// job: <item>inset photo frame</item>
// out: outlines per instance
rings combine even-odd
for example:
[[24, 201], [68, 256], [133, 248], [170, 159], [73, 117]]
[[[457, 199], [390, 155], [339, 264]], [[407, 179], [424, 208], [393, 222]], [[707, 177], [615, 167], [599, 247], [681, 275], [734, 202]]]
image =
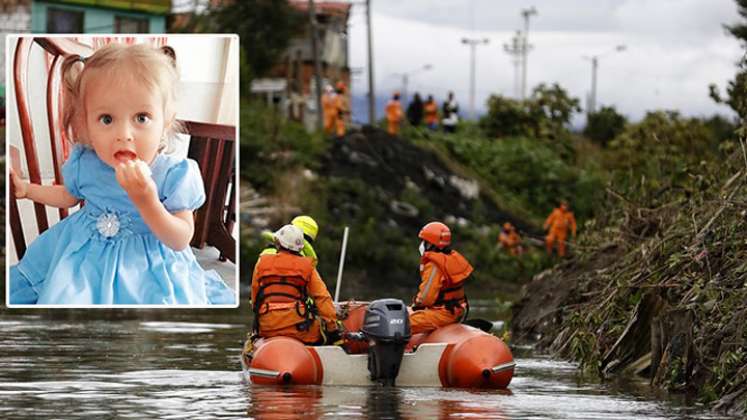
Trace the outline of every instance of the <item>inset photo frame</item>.
[[239, 40], [237, 35], [68, 35], [20, 34], [8, 36], [6, 46], [7, 117], [6, 122], [6, 233], [6, 306], [11, 307], [152, 307], [236, 308], [239, 302], [237, 199], [238, 178]]

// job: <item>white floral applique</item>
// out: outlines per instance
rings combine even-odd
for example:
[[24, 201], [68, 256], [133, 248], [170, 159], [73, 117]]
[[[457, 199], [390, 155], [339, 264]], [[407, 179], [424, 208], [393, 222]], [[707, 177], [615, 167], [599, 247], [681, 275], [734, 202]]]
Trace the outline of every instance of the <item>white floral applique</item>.
[[96, 227], [99, 233], [103, 236], [107, 238], [113, 237], [119, 232], [120, 228], [120, 223], [119, 219], [117, 215], [113, 213], [103, 213], [98, 216], [96, 223]]

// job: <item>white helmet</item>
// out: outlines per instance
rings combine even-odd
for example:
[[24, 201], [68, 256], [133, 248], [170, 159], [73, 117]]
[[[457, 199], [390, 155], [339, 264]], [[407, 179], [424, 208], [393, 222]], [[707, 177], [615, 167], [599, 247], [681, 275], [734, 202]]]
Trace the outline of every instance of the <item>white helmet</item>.
[[302, 250], [304, 246], [304, 240], [303, 231], [296, 226], [289, 224], [282, 227], [276, 232], [274, 234], [275, 239], [281, 247], [297, 253]]

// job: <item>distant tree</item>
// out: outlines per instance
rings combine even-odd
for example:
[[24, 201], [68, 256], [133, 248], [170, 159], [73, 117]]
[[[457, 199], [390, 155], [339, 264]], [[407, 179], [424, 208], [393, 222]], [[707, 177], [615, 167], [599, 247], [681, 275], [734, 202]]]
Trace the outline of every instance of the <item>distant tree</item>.
[[[742, 42], [744, 47], [747, 42], [747, 22], [742, 22], [732, 25], [725, 25], [725, 29]], [[738, 10], [739, 15], [747, 20], [747, 0], [734, 0], [737, 4]]]
[[[744, 56], [739, 64], [739, 70], [735, 76], [735, 80], [728, 82], [726, 89], [726, 97], [721, 96], [719, 89], [716, 84], [709, 85], [709, 92], [712, 99], [718, 103], [723, 103], [734, 109], [743, 124], [747, 119], [747, 62]], [[747, 49], [747, 20], [733, 25], [724, 25], [727, 31], [740, 41], [744, 49]], [[735, 0], [737, 4], [739, 14], [742, 18], [747, 19], [747, 0]]]
[[292, 38], [306, 30], [306, 15], [290, 6], [287, 0], [238, 0], [222, 2], [219, 6], [211, 7], [203, 16], [196, 16], [186, 31], [221, 33], [235, 33], [239, 35], [241, 48], [241, 73], [242, 93], [247, 92], [250, 80], [267, 74], [278, 61], [279, 57], [285, 52]]
[[574, 113], [580, 111], [579, 99], [571, 97], [560, 85], [554, 84], [550, 86], [541, 83], [534, 89], [530, 98], [524, 101], [513, 100], [499, 95], [491, 95], [488, 101], [488, 112], [480, 121], [480, 126], [487, 135], [492, 137], [521, 136], [547, 138], [555, 138], [565, 136], [568, 132], [567, 127]]
[[587, 124], [584, 130], [583, 134], [595, 142], [604, 146], [624, 130], [627, 120], [623, 115], [619, 114], [613, 106], [603, 106], [599, 111], [589, 114]]
[[541, 113], [545, 120], [549, 121], [553, 125], [557, 127], [563, 127], [570, 123], [571, 118], [575, 112], [580, 112], [579, 99], [571, 97], [566, 90], [556, 83], [548, 86], [543, 83], [534, 88], [530, 101], [530, 111], [534, 114]]

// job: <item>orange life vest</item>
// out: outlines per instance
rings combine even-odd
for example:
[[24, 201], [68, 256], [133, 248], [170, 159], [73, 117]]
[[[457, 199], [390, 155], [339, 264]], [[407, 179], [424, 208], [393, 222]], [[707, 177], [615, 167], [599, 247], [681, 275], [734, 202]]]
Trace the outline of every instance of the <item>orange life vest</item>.
[[305, 322], [313, 317], [314, 308], [309, 304], [307, 286], [310, 281], [314, 269], [312, 259], [284, 252], [262, 255], [255, 268], [257, 281], [259, 286], [254, 305], [255, 320], [258, 322], [259, 317], [273, 310], [295, 308], [298, 315]]
[[439, 293], [434, 306], [445, 306], [451, 310], [455, 307], [459, 306], [468, 301], [464, 289], [464, 283], [474, 269], [467, 260], [459, 253], [453, 250], [448, 254], [439, 252], [429, 251], [425, 252], [421, 259], [421, 266], [425, 266], [426, 262], [433, 262], [438, 268], [444, 277]]

